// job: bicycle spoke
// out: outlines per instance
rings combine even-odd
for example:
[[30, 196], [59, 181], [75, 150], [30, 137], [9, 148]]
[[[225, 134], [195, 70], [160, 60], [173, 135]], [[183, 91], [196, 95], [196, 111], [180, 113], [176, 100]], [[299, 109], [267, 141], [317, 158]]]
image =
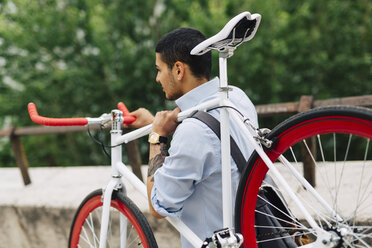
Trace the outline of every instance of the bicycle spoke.
[[[328, 190], [331, 197], [334, 202], [334, 198], [335, 199], [331, 191], [331, 188], [329, 182], [328, 175], [327, 171], [329, 170], [325, 170], [326, 172], [326, 179], [324, 179], [324, 176], [321, 172], [320, 174], [322, 178], [323, 182], [327, 184], [327, 190]], [[316, 161], [313, 154], [312, 153], [308, 145], [307, 144], [306, 140], [303, 140], [304, 146], [305, 144], [306, 149], [312, 160], [312, 161], [316, 167], [320, 167]], [[320, 140], [321, 139], [317, 140], [320, 141]]]
[[283, 211], [276, 206], [271, 203], [264, 198], [258, 195], [258, 197], [274, 208], [281, 213], [287, 217], [293, 220], [296, 224], [301, 225], [301, 223], [299, 222], [294, 218]]
[[80, 236], [83, 240], [84, 241], [88, 244], [90, 248], [95, 248], [91, 245], [90, 238], [88, 236], [86, 231], [84, 227], [83, 226], [82, 230], [84, 234], [84, 236]]
[[[292, 225], [293, 225], [293, 223], [278, 217], [274, 216], [258, 210], [255, 210], [255, 212], [269, 217], [273, 219], [275, 219], [284, 223], [286, 223]], [[305, 226], [304, 228], [306, 228]]]
[[320, 220], [318, 215], [316, 216], [318, 223], [322, 229], [324, 229], [323, 226], [322, 222]]
[[361, 188], [362, 183], [364, 174], [365, 167], [367, 155], [368, 154], [368, 150], [370, 141], [369, 139], [367, 140], [366, 149], [364, 155], [363, 165], [362, 170], [361, 176], [359, 182], [360, 182], [357, 195], [357, 200], [354, 215], [354, 219], [356, 219], [357, 212], [359, 204], [360, 204], [359, 200]]
[[[141, 245], [141, 241], [140, 241], [139, 237], [136, 238], [131, 240], [134, 240], [130, 243], [132, 244], [136, 244], [137, 246]], [[132, 225], [131, 228], [130, 232], [131, 236], [133, 236], [132, 233], [134, 233], [134, 229]]]
[[275, 228], [289, 230], [305, 231], [309, 231], [309, 229], [307, 228], [290, 227], [284, 226], [277, 226], [271, 225], [269, 226], [255, 225], [256, 228], [267, 228], [265, 229]]
[[[323, 223], [326, 224], [327, 228], [331, 228], [332, 226], [331, 222], [332, 223], [336, 221], [335, 218], [331, 218], [329, 215], [324, 213], [317, 209], [313, 206], [312, 207], [311, 203], [303, 200], [303, 202], [306, 202], [309, 209], [310, 210], [312, 210], [314, 216], [312, 217], [316, 217], [318, 221], [318, 223], [323, 229]], [[300, 198], [303, 199], [303, 197]]]
[[92, 213], [89, 214], [89, 220], [88, 222], [86, 218], [86, 223], [90, 230], [93, 237], [92, 236], [94, 243], [94, 247], [97, 247], [96, 241], [97, 242], [99, 243], [99, 239], [96, 235], [94, 228], [94, 220], [92, 216]]
[[[335, 184], [335, 188], [337, 188], [337, 156], [336, 135], [337, 134], [333, 133], [333, 144], [334, 166], [334, 172]], [[333, 208], [336, 212], [338, 212], [337, 205], [337, 191], [334, 199]]]
[[356, 234], [353, 234], [353, 237], [364, 245], [366, 246], [364, 247], [370, 247], [368, 248], [372, 247], [370, 246], [363, 240], [358, 237], [360, 235]]
[[[320, 167], [316, 161], [313, 154], [312, 153], [308, 145], [307, 144], [306, 140], [302, 140], [302, 142], [303, 142], [305, 146], [307, 151], [316, 167]], [[327, 188], [332, 199], [336, 199], [333, 196], [332, 192], [330, 191], [330, 187], [327, 187]], [[319, 214], [319, 211], [317, 211], [313, 208], [311, 206], [312, 204], [307, 205], [314, 210], [314, 213]], [[320, 174], [324, 182], [326, 183], [330, 180], [324, 180], [323, 174], [321, 172]], [[337, 214], [337, 211], [336, 212]]]
[[[322, 177], [323, 182], [327, 184], [326, 187], [331, 198], [334, 199], [334, 197], [331, 191], [330, 183], [329, 181], [328, 170], [324, 170], [325, 172], [325, 176], [327, 180], [324, 179], [324, 177], [323, 173], [320, 173], [321, 179]], [[324, 156], [324, 152], [321, 140], [320, 135], [317, 135], [317, 137], [318, 143], [322, 158], [323, 165], [325, 165], [322, 167], [326, 168], [326, 161]], [[319, 167], [321, 167], [320, 165]]]
[[96, 240], [99, 244], [99, 240], [95, 233], [94, 228], [94, 223], [93, 218], [91, 213], [90, 212], [89, 217], [90, 221], [92, 225], [92, 228], [91, 228], [93, 236], [94, 246], [96, 248], [97, 246]]
[[372, 180], [372, 176], [371, 176], [366, 180], [364, 181], [367, 181], [367, 185], [364, 187], [365, 189], [363, 193], [361, 199], [363, 200], [361, 200], [359, 205], [363, 204], [366, 200], [367, 200], [368, 196], [372, 193], [367, 191], [369, 190], [367, 189], [370, 189], [370, 191], [372, 190], [370, 187]]
[[[342, 165], [340, 179], [337, 186], [336, 191], [336, 201], [337, 201], [340, 188], [343, 176], [345, 164], [346, 164], [346, 160], [348, 156], [349, 152], [350, 145], [352, 136], [350, 133], [349, 136], [347, 147], [345, 153], [344, 160]], [[335, 175], [335, 179], [337, 176], [338, 175]]]
[[371, 238], [372, 236], [371, 234], [367, 235], [362, 233], [357, 233], [356, 235], [360, 237], [367, 238]]
[[[369, 208], [371, 206], [367, 204], [362, 204], [365, 202], [362, 202], [355, 211], [357, 211], [361, 212]], [[356, 217], [354, 215], [354, 211], [348, 219], [350, 219], [348, 220], [353, 219], [353, 221]]]

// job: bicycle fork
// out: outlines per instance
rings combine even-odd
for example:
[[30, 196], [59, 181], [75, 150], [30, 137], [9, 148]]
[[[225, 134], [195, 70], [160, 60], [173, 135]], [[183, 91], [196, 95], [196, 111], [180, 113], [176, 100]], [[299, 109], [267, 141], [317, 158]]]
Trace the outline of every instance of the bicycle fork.
[[[120, 177], [116, 178], [112, 178], [107, 186], [104, 190], [103, 199], [102, 214], [101, 218], [100, 239], [99, 248], [105, 248], [106, 246], [108, 229], [110, 210], [111, 201], [113, 190], [117, 188], [121, 185]], [[120, 218], [120, 229], [122, 229], [122, 226], [126, 225], [126, 223], [122, 223], [122, 221], [126, 221], [125, 217], [122, 218], [124, 219]], [[121, 233], [120, 239], [122, 239], [122, 235]], [[122, 241], [121, 244], [123, 244]]]

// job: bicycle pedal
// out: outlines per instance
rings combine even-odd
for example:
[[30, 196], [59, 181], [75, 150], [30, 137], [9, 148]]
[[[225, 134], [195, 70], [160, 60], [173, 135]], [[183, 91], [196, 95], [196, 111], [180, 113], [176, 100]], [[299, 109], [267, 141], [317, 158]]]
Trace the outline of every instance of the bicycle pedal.
[[242, 235], [238, 233], [234, 233], [231, 229], [227, 228], [226, 228], [219, 230], [215, 231], [211, 238], [207, 238], [204, 242], [202, 248], [208, 247], [208, 244], [210, 248], [238, 248], [243, 242], [243, 237]]

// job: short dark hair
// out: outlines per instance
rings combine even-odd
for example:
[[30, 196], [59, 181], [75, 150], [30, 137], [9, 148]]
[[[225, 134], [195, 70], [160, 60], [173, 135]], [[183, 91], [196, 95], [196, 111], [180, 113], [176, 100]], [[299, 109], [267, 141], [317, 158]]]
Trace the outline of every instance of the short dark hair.
[[190, 53], [193, 48], [201, 42], [205, 40], [206, 38], [201, 32], [193, 28], [184, 28], [186, 27], [176, 29], [166, 34], [158, 43], [156, 47], [155, 52], [160, 54], [162, 60], [167, 64], [170, 69], [174, 66], [175, 62], [180, 61], [187, 64], [189, 66], [192, 73], [195, 77], [200, 78], [204, 77], [209, 80], [211, 71], [212, 61], [211, 51], [205, 54], [200, 56], [192, 55]]

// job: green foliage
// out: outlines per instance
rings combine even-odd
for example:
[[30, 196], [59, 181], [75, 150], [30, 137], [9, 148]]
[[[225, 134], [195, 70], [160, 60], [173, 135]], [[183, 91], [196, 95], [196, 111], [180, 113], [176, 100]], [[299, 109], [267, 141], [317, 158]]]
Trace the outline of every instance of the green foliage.
[[[36, 102], [41, 115], [60, 117], [83, 116], [97, 116], [114, 108], [118, 101], [124, 100], [131, 110], [143, 106], [154, 112], [169, 106], [155, 80], [154, 59], [154, 48], [157, 41], [167, 32], [181, 26], [191, 26], [199, 29], [209, 37], [218, 32], [229, 19], [243, 11], [262, 14], [261, 25], [254, 39], [238, 48], [228, 63], [229, 81], [245, 90], [255, 104], [273, 103], [298, 100], [301, 95], [314, 95], [316, 99], [368, 94], [372, 93], [372, 3], [364, 0], [350, 1], [324, 1], [254, 0], [247, 1], [227, 0], [130, 0], [122, 1], [104, 0], [62, 0], [58, 1], [46, 0], [31, 1], [23, 0], [5, 0], [0, 3], [0, 129], [13, 125], [18, 126], [33, 126], [26, 111], [27, 102]], [[99, 164], [108, 163], [100, 148], [83, 133], [75, 134], [26, 137], [22, 139], [31, 166]], [[10, 145], [6, 139], [0, 139], [0, 166], [14, 165], [14, 160], [10, 155]], [[217, 53], [214, 53], [213, 75], [218, 75]]]

